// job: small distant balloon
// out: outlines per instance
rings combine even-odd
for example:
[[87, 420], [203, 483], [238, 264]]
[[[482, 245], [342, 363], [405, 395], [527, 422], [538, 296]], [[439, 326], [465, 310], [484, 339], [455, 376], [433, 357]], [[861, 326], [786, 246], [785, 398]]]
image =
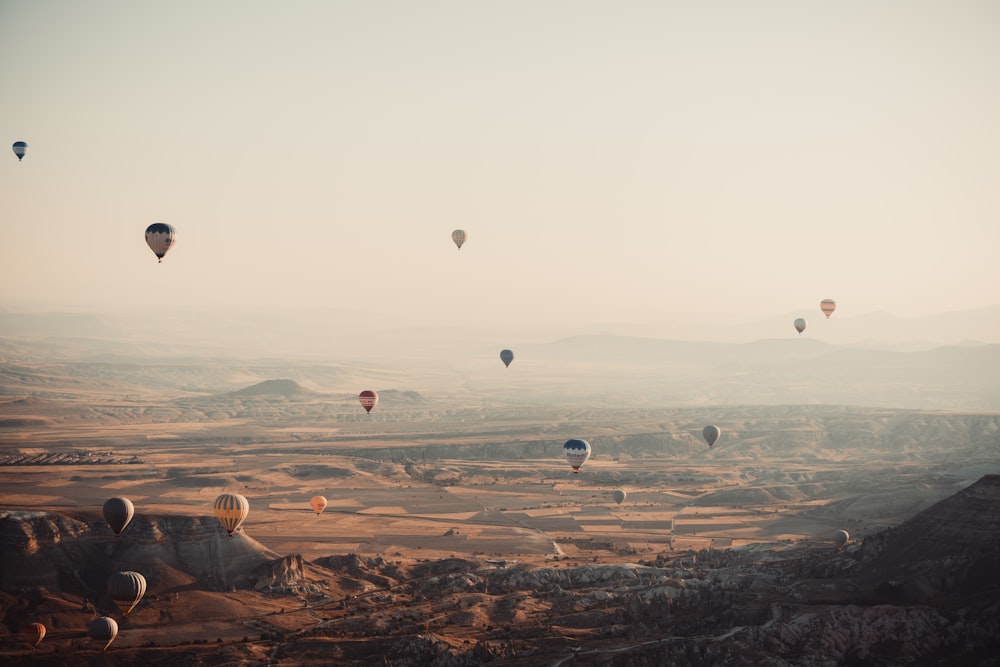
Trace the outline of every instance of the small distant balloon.
[[146, 228], [145, 237], [147, 243], [160, 262], [175, 242], [176, 238], [176, 233], [173, 227], [164, 223], [153, 223]]
[[626, 492], [622, 489], [616, 489], [613, 493], [613, 498], [617, 504], [621, 504], [625, 500], [627, 496]]
[[46, 629], [43, 624], [36, 622], [30, 625], [25, 629], [24, 634], [25, 639], [31, 644], [32, 648], [37, 647], [44, 638], [46, 634]]
[[806, 320], [803, 318], [796, 318], [793, 323], [795, 328], [800, 335], [802, 334], [806, 327]]
[[217, 497], [214, 504], [214, 511], [215, 515], [230, 536], [239, 528], [247, 517], [249, 512], [249, 502], [244, 496], [237, 494], [226, 493]]
[[106, 642], [102, 650], [105, 652], [114, 640], [118, 633], [118, 624], [112, 617], [103, 616], [92, 620], [89, 624], [88, 629], [88, 635], [93, 639], [99, 641]]
[[719, 438], [721, 434], [721, 429], [714, 425], [706, 425], [703, 430], [703, 437], [711, 448]]
[[563, 449], [565, 455], [572, 468], [574, 473], [578, 473], [580, 468], [589, 458], [591, 454], [591, 446], [586, 440], [578, 439], [570, 439], [564, 444]]
[[327, 500], [324, 496], [318, 495], [311, 498], [310, 504], [315, 513], [318, 515], [324, 510], [327, 505]]
[[121, 571], [112, 574], [107, 583], [107, 590], [110, 597], [122, 611], [124, 616], [128, 615], [142, 599], [146, 591], [147, 585], [146, 579], [141, 573], [133, 571]]
[[452, 239], [456, 246], [460, 249], [467, 239], [467, 233], [461, 229], [457, 229], [452, 232]]
[[103, 505], [103, 516], [117, 537], [124, 530], [131, 521], [134, 516], [134, 508], [133, 504], [129, 499], [120, 497], [115, 497], [107, 500]]
[[823, 299], [820, 303], [820, 307], [822, 311], [825, 315], [828, 320], [830, 316], [836, 309], [836, 304], [834, 300], [830, 299]]
[[500, 357], [507, 368], [513, 360], [514, 356], [513, 352], [509, 349], [503, 349], [500, 353]]
[[838, 546], [842, 546], [846, 545], [850, 538], [849, 533], [844, 530], [835, 530], [832, 536], [833, 542]]
[[370, 390], [364, 390], [359, 395], [359, 401], [366, 411], [366, 412], [370, 413], [373, 408], [379, 403], [379, 397], [376, 391]]
[[12, 147], [14, 154], [18, 157], [19, 163], [28, 152], [29, 150], [28, 144], [23, 141], [18, 141], [13, 143]]

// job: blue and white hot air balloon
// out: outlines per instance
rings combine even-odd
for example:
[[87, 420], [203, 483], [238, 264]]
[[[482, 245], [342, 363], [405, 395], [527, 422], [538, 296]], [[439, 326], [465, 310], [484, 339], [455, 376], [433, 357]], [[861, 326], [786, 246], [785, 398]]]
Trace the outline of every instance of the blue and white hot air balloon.
[[580, 468], [589, 458], [591, 454], [591, 446], [586, 440], [578, 439], [570, 439], [564, 444], [563, 449], [565, 456], [572, 467], [574, 473], [578, 473]]

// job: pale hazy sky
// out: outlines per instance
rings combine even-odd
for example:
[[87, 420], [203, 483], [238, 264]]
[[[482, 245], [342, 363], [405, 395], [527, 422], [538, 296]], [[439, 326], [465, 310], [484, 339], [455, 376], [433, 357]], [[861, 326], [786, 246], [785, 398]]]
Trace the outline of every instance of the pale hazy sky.
[[[639, 322], [718, 317], [720, 313], [746, 319], [817, 307], [823, 297], [837, 299], [841, 317], [881, 310], [908, 316], [1000, 304], [1000, 3], [962, 1], [522, 1], [68, 2], [0, 1], [0, 125], [8, 153], [0, 162], [3, 242], [0, 246], [0, 307], [262, 309], [281, 304], [395, 313], [406, 323]], [[159, 266], [142, 235], [151, 222], [171, 223], [179, 241]], [[8, 146], [19, 139], [30, 143], [30, 155], [19, 164]], [[469, 240], [459, 252], [449, 238], [454, 227], [467, 229]]]

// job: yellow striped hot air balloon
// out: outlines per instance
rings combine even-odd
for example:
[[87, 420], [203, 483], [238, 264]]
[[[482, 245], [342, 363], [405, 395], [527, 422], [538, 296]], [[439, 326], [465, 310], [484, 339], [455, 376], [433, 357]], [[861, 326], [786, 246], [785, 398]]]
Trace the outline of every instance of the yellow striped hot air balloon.
[[221, 495], [215, 500], [214, 509], [215, 515], [230, 536], [240, 527], [248, 515], [249, 511], [249, 502], [245, 497], [239, 494], [234, 494], [226, 493]]

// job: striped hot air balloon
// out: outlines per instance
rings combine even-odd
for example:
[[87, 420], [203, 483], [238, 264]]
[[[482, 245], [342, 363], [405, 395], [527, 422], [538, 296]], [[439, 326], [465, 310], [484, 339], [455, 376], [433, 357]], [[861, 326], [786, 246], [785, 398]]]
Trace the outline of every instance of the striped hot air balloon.
[[834, 300], [830, 299], [823, 299], [820, 303], [820, 307], [822, 311], [825, 315], [828, 320], [830, 316], [836, 309], [836, 304]]
[[230, 536], [239, 528], [247, 517], [249, 512], [249, 502], [245, 497], [239, 494], [234, 494], [226, 493], [219, 496], [216, 500], [214, 506], [215, 515]]
[[467, 239], [467, 233], [461, 229], [457, 229], [452, 232], [452, 239], [456, 246], [460, 249]]
[[27, 143], [23, 141], [18, 141], [13, 143], [12, 149], [15, 154], [20, 162], [23, 158], [28, 152], [29, 148]]

